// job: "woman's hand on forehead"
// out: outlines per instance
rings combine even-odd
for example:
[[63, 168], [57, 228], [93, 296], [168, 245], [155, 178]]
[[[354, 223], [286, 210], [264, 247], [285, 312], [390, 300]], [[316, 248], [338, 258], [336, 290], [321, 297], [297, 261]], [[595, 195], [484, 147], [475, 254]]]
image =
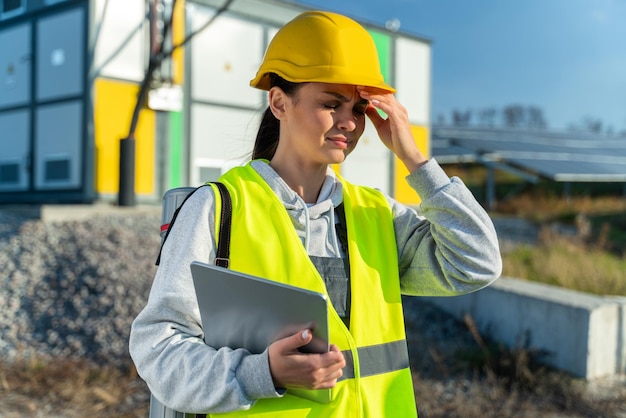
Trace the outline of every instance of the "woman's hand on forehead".
[[[421, 152], [417, 146], [413, 135], [407, 109], [398, 102], [393, 94], [388, 91], [374, 88], [357, 86], [357, 90], [362, 98], [369, 101], [369, 105], [366, 110], [366, 113], [375, 127], [380, 138], [384, 145], [392, 151], [405, 165], [411, 173], [427, 161], [425, 154]], [[379, 114], [378, 109], [386, 114], [386, 118]], [[378, 94], [372, 91], [377, 90]]]

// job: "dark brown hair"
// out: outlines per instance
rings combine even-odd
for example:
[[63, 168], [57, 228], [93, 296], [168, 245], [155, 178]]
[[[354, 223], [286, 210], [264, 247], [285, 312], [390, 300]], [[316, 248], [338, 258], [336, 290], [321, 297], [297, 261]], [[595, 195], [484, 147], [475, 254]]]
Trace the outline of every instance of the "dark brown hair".
[[[271, 110], [268, 106], [263, 115], [256, 138], [252, 154], [252, 159], [264, 159], [271, 160], [275, 154], [278, 144], [280, 128], [280, 122], [273, 114]], [[285, 92], [288, 96], [293, 97], [296, 93], [303, 83], [298, 83], [290, 82], [273, 73], [269, 73], [270, 84], [270, 88], [276, 86]]]

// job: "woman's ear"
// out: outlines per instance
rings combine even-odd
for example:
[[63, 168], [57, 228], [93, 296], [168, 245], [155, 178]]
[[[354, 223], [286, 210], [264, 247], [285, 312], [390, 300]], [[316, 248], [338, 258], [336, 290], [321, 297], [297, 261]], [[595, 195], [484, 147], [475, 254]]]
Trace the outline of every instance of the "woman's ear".
[[285, 115], [286, 101], [288, 98], [284, 91], [278, 87], [274, 86], [269, 91], [269, 106], [273, 114], [278, 120], [282, 120]]

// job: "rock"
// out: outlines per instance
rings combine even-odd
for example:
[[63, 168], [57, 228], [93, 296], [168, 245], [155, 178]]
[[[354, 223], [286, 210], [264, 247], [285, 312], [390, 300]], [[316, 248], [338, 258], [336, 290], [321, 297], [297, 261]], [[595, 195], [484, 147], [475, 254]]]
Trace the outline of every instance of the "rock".
[[62, 221], [49, 223], [0, 211], [0, 304], [4, 307], [0, 312], [0, 354], [6, 359], [48, 355], [88, 358], [100, 362], [123, 365], [129, 362], [127, 343], [131, 322], [146, 302], [153, 276], [156, 270], [154, 264], [160, 244], [159, 230], [160, 218], [158, 214], [132, 214], [97, 216], [83, 221]]

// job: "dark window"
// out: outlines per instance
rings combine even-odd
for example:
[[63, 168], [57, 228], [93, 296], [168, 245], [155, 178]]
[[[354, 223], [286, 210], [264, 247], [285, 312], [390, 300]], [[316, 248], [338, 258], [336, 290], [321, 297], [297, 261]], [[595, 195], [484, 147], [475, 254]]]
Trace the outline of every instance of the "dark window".
[[0, 164], [0, 184], [6, 185], [7, 184], [15, 184], [19, 183], [19, 164], [15, 163], [6, 163], [4, 164]]
[[2, 7], [1, 13], [7, 13], [18, 10], [19, 9], [23, 7], [23, 1], [21, 0], [0, 0], [0, 5], [1, 3]]
[[65, 181], [70, 179], [70, 160], [66, 159], [64, 160], [51, 160], [45, 162], [45, 181]]

